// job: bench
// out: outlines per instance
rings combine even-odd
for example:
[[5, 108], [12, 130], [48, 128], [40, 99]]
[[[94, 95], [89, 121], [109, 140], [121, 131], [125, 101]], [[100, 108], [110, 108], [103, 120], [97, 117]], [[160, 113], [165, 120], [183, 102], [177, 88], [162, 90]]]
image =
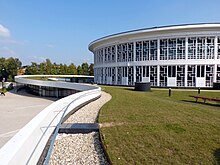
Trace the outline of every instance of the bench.
[[204, 102], [205, 104], [206, 100], [213, 101], [220, 101], [220, 98], [213, 98], [201, 96], [197, 96], [189, 95], [189, 97], [192, 97], [196, 99], [196, 103], [198, 100], [198, 99], [202, 99]]

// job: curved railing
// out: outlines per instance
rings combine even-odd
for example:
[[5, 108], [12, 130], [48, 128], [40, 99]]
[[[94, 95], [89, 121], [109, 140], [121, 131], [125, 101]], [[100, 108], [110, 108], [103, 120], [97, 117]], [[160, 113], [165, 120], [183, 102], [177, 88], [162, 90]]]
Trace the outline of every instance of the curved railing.
[[[60, 82], [53, 82], [27, 79], [28, 76], [19, 76], [15, 78], [16, 82], [24, 84], [41, 85], [45, 86], [46, 85], [54, 85], [50, 87], [60, 87], [65, 88], [61, 84], [66, 86], [71, 88], [69, 89], [76, 89], [82, 91], [66, 97], [59, 100], [51, 104], [43, 110], [36, 116], [26, 125], [11, 139], [0, 149], [0, 160], [1, 164], [37, 164], [38, 161], [50, 137], [59, 123], [62, 117], [66, 116], [83, 105], [101, 96], [101, 91], [100, 87], [95, 86], [91, 85], [72, 83]], [[79, 88], [76, 87], [79, 86]]]

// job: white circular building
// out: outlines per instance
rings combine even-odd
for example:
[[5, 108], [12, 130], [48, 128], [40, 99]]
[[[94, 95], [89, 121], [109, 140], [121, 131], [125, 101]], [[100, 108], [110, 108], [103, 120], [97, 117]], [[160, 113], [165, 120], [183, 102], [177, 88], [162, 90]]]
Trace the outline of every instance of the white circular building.
[[220, 82], [220, 23], [215, 23], [211, 24], [198, 24], [184, 25], [168, 26], [148, 28], [125, 32], [107, 36], [94, 41], [89, 46], [89, 50], [93, 52], [94, 56], [94, 81], [99, 84], [120, 85], [134, 85], [135, 82], [151, 82], [151, 85], [157, 87], [212, 87], [214, 82]]

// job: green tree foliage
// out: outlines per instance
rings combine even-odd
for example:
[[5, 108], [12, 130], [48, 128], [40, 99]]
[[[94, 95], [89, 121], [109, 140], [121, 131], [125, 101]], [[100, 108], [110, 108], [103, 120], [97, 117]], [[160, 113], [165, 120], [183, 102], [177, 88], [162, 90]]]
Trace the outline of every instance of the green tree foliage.
[[48, 75], [52, 74], [52, 64], [50, 60], [51, 59], [46, 59], [45, 66], [46, 74]]
[[79, 65], [77, 68], [77, 73], [78, 75], [82, 75], [83, 73], [82, 67]]
[[18, 69], [20, 69], [22, 64], [20, 60], [17, 58], [13, 58], [11, 57], [7, 59], [2, 57], [1, 59], [0, 57], [0, 79], [4, 78], [8, 81], [12, 81], [14, 80], [14, 76], [18, 75], [17, 74]]
[[82, 69], [82, 74], [85, 75], [89, 75], [89, 67], [88, 63], [82, 63], [81, 67]]
[[[32, 62], [30, 66], [27, 66], [25, 73], [25, 74], [30, 75], [34, 75], [43, 74], [43, 70], [44, 71], [43, 65], [39, 64], [41, 65], [36, 64], [38, 63]], [[39, 72], [42, 71], [41, 73]]]
[[68, 74], [69, 74], [72, 75], [70, 74], [76, 75], [77, 74], [77, 70], [75, 65], [72, 63], [68, 66]]
[[94, 64], [91, 63], [89, 66], [89, 70], [88, 71], [90, 76], [94, 76]]
[[[29, 64], [26, 68], [25, 73], [27, 75], [44, 75], [48, 74], [57, 75], [77, 75], [75, 74], [82, 75], [94, 75], [94, 64], [87, 65], [89, 64], [87, 63], [82, 63], [82, 65], [77, 66], [72, 63], [69, 65], [63, 64], [59, 64], [53, 63], [49, 60], [51, 59], [46, 59], [45, 62], [41, 62], [40, 64], [35, 63], [37, 62], [32, 62], [30, 66]], [[21, 69], [22, 65], [21, 61], [17, 58], [15, 58], [11, 57], [7, 59], [3, 57], [1, 57], [0, 60], [0, 80], [1, 82], [4, 77], [7, 81], [13, 81], [15, 76], [17, 75], [19, 69]]]
[[48, 59], [46, 59], [46, 61], [39, 64], [32, 62], [30, 66], [27, 66], [25, 73], [25, 74], [32, 75], [38, 74], [43, 75], [47, 74], [58, 75], [77, 75], [75, 74], [82, 75], [94, 75], [94, 73], [93, 69], [94, 65], [92, 64], [88, 65], [88, 63], [83, 63], [83, 64], [78, 66], [78, 67], [72, 63], [69, 65], [63, 64], [59, 64], [53, 63]]

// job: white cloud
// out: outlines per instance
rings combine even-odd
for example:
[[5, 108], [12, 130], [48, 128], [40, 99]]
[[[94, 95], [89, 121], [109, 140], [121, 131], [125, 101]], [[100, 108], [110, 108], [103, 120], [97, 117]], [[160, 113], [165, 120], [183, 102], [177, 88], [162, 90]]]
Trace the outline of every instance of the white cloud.
[[8, 28], [7, 30], [7, 28], [0, 24], [0, 37], [10, 37], [10, 32]]
[[10, 33], [9, 29], [0, 24], [0, 44], [9, 45], [13, 44], [16, 45], [25, 45], [25, 43], [20, 41], [15, 40], [11, 37], [11, 33]]

